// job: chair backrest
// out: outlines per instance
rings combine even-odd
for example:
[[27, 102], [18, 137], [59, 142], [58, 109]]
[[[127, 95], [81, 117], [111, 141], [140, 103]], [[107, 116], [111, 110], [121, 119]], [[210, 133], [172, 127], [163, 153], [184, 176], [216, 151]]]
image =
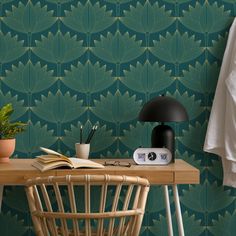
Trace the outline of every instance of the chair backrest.
[[67, 236], [90, 236], [94, 235], [99, 236], [126, 236], [137, 236], [139, 233], [145, 209], [146, 201], [149, 189], [149, 183], [147, 179], [138, 177], [111, 175], [79, 175], [75, 176], [67, 175], [68, 176], [56, 177], [52, 176], [44, 178], [40, 177], [28, 180], [26, 186], [26, 192], [36, 235], [43, 236], [51, 235], [56, 236], [60, 235]]

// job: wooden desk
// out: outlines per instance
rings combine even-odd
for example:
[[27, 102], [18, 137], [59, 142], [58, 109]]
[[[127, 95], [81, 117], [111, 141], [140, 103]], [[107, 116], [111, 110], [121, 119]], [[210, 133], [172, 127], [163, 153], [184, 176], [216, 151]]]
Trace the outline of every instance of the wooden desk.
[[[182, 160], [177, 159], [175, 163], [164, 166], [138, 166], [130, 159], [118, 159], [122, 162], [128, 162], [132, 164], [131, 167], [107, 166], [103, 169], [57, 169], [45, 172], [41, 172], [31, 165], [34, 160], [32, 159], [11, 159], [9, 163], [0, 164], [0, 210], [2, 201], [3, 187], [5, 185], [24, 185], [26, 180], [38, 176], [60, 176], [64, 175], [97, 174], [126, 175], [144, 177], [148, 179], [151, 185], [163, 185], [165, 197], [167, 216], [169, 236], [173, 235], [170, 205], [168, 187], [170, 184], [173, 188], [174, 198], [179, 231], [179, 235], [184, 236], [184, 231], [177, 185], [180, 184], [199, 184], [199, 170]], [[98, 160], [93, 160], [103, 164], [106, 161], [114, 161], [114, 159], [100, 159]]]

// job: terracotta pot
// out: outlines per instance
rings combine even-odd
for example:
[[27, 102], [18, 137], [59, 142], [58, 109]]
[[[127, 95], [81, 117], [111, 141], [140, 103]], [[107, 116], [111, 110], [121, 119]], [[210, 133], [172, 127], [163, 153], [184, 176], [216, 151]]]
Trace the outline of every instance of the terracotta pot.
[[15, 149], [15, 145], [16, 141], [15, 139], [0, 139], [0, 163], [4, 163], [9, 162], [9, 158], [13, 153]]

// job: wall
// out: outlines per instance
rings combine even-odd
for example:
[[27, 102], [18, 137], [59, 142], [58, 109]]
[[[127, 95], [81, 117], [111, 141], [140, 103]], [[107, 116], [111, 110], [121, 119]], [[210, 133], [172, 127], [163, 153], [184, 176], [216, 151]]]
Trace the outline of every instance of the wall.
[[[230, 25], [236, 12], [236, 0], [201, 1], [185, 0], [105, 0], [97, 1], [55, 0], [25, 1], [0, 0], [0, 106], [11, 101], [15, 108], [14, 119], [29, 122], [28, 131], [18, 136], [15, 157], [33, 157], [38, 154], [38, 146], [49, 147], [73, 155], [74, 151], [74, 143], [78, 140], [79, 128], [81, 124], [85, 126], [85, 133], [97, 122], [100, 127], [92, 143], [92, 156], [101, 157], [107, 156], [124, 158], [132, 155], [134, 149], [140, 145], [146, 146], [150, 145], [150, 133], [153, 125], [137, 122], [137, 115], [143, 104], [151, 98], [163, 93], [176, 98], [187, 108], [190, 118], [189, 122], [178, 124], [172, 124], [176, 133], [176, 154], [201, 170], [201, 184], [196, 186], [182, 186], [180, 190], [184, 224], [187, 236], [212, 235], [234, 235], [236, 218], [235, 207], [236, 190], [222, 186], [222, 168], [219, 159], [202, 151], [203, 142], [228, 31]], [[10, 235], [33, 235], [31, 223], [23, 188], [9, 186], [4, 193], [3, 211], [0, 216], [1, 236]], [[163, 196], [160, 188], [155, 186], [150, 193], [141, 235], [167, 235]]]

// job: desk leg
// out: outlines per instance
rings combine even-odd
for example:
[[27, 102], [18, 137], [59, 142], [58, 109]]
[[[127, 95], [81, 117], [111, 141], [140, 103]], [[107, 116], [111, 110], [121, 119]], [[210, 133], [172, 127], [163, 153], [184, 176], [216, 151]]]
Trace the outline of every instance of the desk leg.
[[173, 189], [174, 197], [175, 204], [176, 214], [178, 226], [179, 235], [182, 236], [186, 235], [184, 234], [184, 230], [182, 216], [181, 212], [180, 203], [178, 191], [177, 185], [173, 185]]
[[166, 211], [167, 220], [168, 230], [168, 234], [169, 236], [173, 236], [173, 229], [172, 222], [171, 213], [170, 204], [169, 197], [168, 186], [166, 185], [163, 186], [164, 190], [165, 199]]
[[1, 209], [3, 197], [3, 193], [4, 185], [0, 185], [0, 212], [1, 214]]

